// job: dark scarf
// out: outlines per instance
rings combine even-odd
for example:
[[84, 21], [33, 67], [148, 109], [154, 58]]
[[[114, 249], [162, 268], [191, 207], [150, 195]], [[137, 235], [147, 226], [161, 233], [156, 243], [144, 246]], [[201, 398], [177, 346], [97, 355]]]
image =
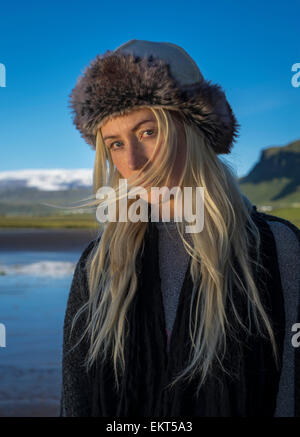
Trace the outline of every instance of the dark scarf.
[[[227, 335], [227, 347], [223, 365], [231, 372], [231, 376], [223, 373], [218, 363], [214, 363], [214, 371], [202, 387], [199, 397], [196, 397], [196, 378], [189, 383], [180, 381], [170, 390], [163, 390], [176, 373], [186, 367], [190, 343], [188, 328], [191, 292], [193, 284], [189, 271], [191, 258], [186, 272], [179, 299], [178, 307], [171, 338], [169, 356], [166, 351], [167, 345], [167, 337], [165, 329], [165, 320], [159, 273], [158, 231], [154, 223], [149, 222], [145, 238], [145, 248], [142, 256], [137, 258], [137, 268], [139, 280], [138, 289], [128, 311], [127, 316], [130, 328], [130, 334], [125, 343], [125, 356], [126, 368], [121, 390], [118, 394], [114, 388], [113, 365], [107, 361], [104, 366], [96, 362], [90, 376], [93, 391], [92, 406], [92, 416], [119, 417], [137, 416], [142, 417], [191, 417], [196, 416], [209, 417], [242, 416], [274, 416], [281, 369], [285, 325], [284, 302], [275, 241], [268, 223], [255, 211], [252, 216], [260, 232], [262, 243], [262, 262], [269, 275], [258, 269], [255, 278], [263, 305], [272, 322], [280, 358], [280, 369], [276, 368], [270, 341], [257, 334], [252, 323], [253, 334], [249, 336], [238, 326], [228, 305], [227, 313], [232, 326], [236, 327], [239, 343]], [[244, 294], [234, 290], [234, 301], [245, 325], [248, 315]], [[239, 271], [238, 262], [234, 264]]]

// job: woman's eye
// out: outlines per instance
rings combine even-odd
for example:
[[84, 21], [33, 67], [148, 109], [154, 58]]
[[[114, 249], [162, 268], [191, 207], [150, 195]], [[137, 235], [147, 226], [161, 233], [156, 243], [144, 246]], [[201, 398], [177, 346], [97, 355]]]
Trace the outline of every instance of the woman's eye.
[[153, 135], [154, 130], [153, 129], [149, 129], [145, 131], [144, 132], [144, 133], [149, 132], [151, 132]]
[[139, 138], [141, 139], [144, 135], [146, 133], [150, 133], [150, 135], [146, 135], [146, 137], [152, 136], [154, 132], [154, 129], [150, 129], [143, 131], [141, 134]]
[[[113, 145], [114, 147], [114, 145], [119, 143], [120, 145], [121, 143], [117, 141], [112, 143], [111, 142], [110, 149], [114, 149]], [[119, 147], [116, 148], [119, 149]]]

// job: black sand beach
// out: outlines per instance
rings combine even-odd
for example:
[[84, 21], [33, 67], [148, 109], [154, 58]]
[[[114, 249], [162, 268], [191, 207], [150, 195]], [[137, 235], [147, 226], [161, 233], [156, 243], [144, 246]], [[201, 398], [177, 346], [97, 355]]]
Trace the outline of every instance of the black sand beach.
[[0, 228], [0, 251], [13, 251], [24, 250], [47, 251], [80, 251], [84, 249], [89, 242], [96, 238], [98, 232], [93, 229], [28, 229], [12, 228], [8, 229]]

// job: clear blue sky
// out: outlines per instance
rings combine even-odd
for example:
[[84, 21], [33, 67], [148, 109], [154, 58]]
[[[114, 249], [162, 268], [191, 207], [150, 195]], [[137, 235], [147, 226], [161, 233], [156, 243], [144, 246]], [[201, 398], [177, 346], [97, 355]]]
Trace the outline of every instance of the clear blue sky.
[[68, 105], [68, 96], [82, 70], [96, 55], [115, 48], [130, 39], [141, 39], [172, 42], [182, 46], [196, 61], [205, 78], [222, 86], [241, 126], [240, 135], [231, 155], [227, 159], [232, 162], [239, 176], [246, 174], [260, 156], [261, 149], [273, 145], [283, 145], [300, 138], [300, 88], [295, 88], [291, 85], [292, 65], [300, 62], [300, 1], [217, 0], [213, 1], [119, 1], [107, 2], [97, 1], [50, 1], [28, 1], [2, 2], [0, 12], [0, 62], [6, 66], [6, 88], [0, 88], [0, 138], [1, 152], [0, 171], [30, 168], [93, 168], [94, 153], [84, 141], [72, 123], [71, 114]]

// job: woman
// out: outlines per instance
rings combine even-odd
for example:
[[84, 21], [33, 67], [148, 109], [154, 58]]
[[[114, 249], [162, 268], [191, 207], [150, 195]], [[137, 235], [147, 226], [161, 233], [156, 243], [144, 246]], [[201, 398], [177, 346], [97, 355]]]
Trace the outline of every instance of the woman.
[[[182, 48], [170, 43], [130, 40], [112, 52], [99, 56], [88, 66], [71, 93], [71, 106], [74, 112], [74, 122], [84, 138], [95, 149], [94, 194], [104, 185], [113, 188], [122, 202], [128, 191], [118, 190], [120, 179], [126, 179], [129, 187], [141, 187], [140, 211], [147, 204], [147, 213], [140, 222], [124, 218], [116, 201], [117, 221], [110, 220], [100, 225], [98, 237], [87, 246], [76, 266], [66, 310], [64, 329], [61, 416], [163, 417], [181, 416], [295, 416], [300, 414], [299, 380], [299, 349], [291, 344], [292, 325], [300, 321], [299, 304], [300, 276], [300, 231], [288, 221], [261, 213], [242, 194], [229, 165], [219, 159], [218, 154], [229, 154], [238, 131], [238, 124], [221, 87], [205, 80], [194, 61]], [[194, 212], [198, 203], [195, 194], [163, 200], [151, 196], [150, 187], [168, 187], [204, 187], [204, 224], [201, 231], [189, 232], [186, 227], [191, 221], [181, 216], [179, 206], [191, 201]], [[101, 204], [104, 199], [97, 195], [93, 205], [111, 205], [115, 202]], [[127, 207], [130, 212], [136, 199], [128, 196]], [[158, 212], [158, 222], [151, 221], [153, 209]], [[164, 212], [169, 209], [171, 221], [165, 223]]]

